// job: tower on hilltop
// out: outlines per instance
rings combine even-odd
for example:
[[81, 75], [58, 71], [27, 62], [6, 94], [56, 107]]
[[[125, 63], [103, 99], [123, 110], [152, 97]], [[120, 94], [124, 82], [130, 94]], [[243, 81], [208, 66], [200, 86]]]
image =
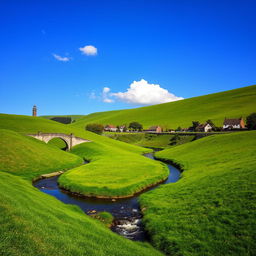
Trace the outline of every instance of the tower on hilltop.
[[32, 116], [37, 116], [37, 109], [36, 105], [34, 105], [32, 111]]

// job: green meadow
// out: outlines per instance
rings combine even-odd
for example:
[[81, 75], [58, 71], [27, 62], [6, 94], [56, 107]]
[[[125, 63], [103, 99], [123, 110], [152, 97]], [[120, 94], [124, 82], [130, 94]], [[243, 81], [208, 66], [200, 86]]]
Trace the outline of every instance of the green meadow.
[[[81, 211], [79, 207], [64, 204], [53, 197], [45, 194], [32, 186], [32, 180], [42, 174], [56, 171], [69, 169], [82, 164], [83, 159], [73, 154], [59, 150], [54, 146], [48, 145], [33, 138], [25, 136], [13, 131], [0, 129], [1, 142], [0, 147], [0, 215], [0, 255], [6, 256], [35, 255], [79, 255], [127, 255], [162, 255], [158, 251], [154, 250], [149, 244], [145, 243], [133, 242], [117, 235], [108, 229], [99, 221], [87, 216]], [[107, 224], [110, 216], [106, 213], [102, 213], [101, 217]]]
[[144, 223], [151, 236], [153, 245], [169, 255], [255, 255], [256, 247], [256, 172], [256, 131], [210, 136], [193, 142], [178, 146], [156, 153], [156, 157], [165, 161], [170, 161], [180, 166], [183, 170], [181, 179], [176, 183], [161, 186], [157, 189], [143, 194], [140, 198], [141, 206], [144, 212]]
[[256, 91], [256, 85], [250, 86], [228, 91], [201, 96], [168, 103], [133, 109], [121, 110], [95, 113], [82, 117], [70, 126], [83, 128], [89, 123], [113, 124], [115, 125], [128, 124], [133, 121], [136, 121], [143, 124], [144, 128], [148, 128], [153, 125], [160, 125], [164, 128], [175, 129], [180, 126], [184, 128], [191, 126], [191, 121], [199, 121], [202, 123], [209, 119], [213, 121], [215, 125], [222, 126], [225, 117], [232, 118], [238, 118], [241, 116], [244, 118], [254, 111], [255, 113]]

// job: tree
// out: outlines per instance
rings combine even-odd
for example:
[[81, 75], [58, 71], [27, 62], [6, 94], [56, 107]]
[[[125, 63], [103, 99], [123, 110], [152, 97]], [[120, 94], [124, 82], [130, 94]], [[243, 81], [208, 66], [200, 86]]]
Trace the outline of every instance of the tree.
[[212, 123], [212, 119], [211, 121], [210, 119], [205, 122], [207, 123], [213, 127], [214, 129], [215, 127], [215, 126], [213, 122]]
[[93, 132], [97, 134], [102, 134], [103, 130], [104, 130], [104, 126], [102, 124], [98, 124], [92, 123], [94, 124], [87, 124], [85, 129], [89, 131]]
[[170, 140], [169, 146], [170, 145], [176, 145], [181, 138], [180, 137], [178, 134], [175, 134]]
[[137, 122], [132, 122], [129, 124], [129, 128], [135, 131], [141, 131], [143, 128], [142, 124], [141, 124]]
[[250, 130], [256, 130], [256, 113], [252, 113], [248, 116], [247, 116], [246, 120], [247, 128]]
[[183, 129], [179, 126], [176, 130], [177, 131], [181, 131]]
[[199, 121], [192, 121], [192, 127], [193, 131], [196, 131], [196, 129], [199, 125], [200, 124]]

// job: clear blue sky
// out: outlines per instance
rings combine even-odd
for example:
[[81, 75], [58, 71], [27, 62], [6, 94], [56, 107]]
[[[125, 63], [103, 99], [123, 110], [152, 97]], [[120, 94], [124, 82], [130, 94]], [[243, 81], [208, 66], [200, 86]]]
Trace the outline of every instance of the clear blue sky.
[[[0, 0], [0, 47], [1, 51], [0, 74], [0, 112], [30, 115], [33, 104], [38, 106], [39, 115], [55, 114], [84, 114], [101, 111], [134, 107], [141, 104], [130, 104], [120, 98], [111, 95], [114, 102], [104, 102], [103, 87], [111, 88], [110, 93], [125, 92], [132, 82], [144, 79], [150, 84], [156, 84], [179, 97], [187, 98], [256, 84], [256, 0], [248, 0], [154, 0], [101, 1], [95, 0], [25, 1]], [[78, 49], [89, 45], [97, 47], [97, 55], [87, 55]]]

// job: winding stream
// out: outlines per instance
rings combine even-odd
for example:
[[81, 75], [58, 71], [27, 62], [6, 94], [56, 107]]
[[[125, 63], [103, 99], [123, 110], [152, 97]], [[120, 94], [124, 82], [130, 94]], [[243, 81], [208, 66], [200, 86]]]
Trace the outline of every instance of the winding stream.
[[[43, 179], [36, 181], [33, 185], [41, 191], [47, 194], [51, 195], [55, 197], [61, 201], [67, 204], [74, 204], [79, 206], [85, 213], [90, 215], [91, 211], [95, 211], [99, 212], [104, 211], [110, 212], [114, 217], [114, 223], [111, 229], [115, 232], [129, 239], [139, 241], [143, 241], [147, 239], [147, 236], [142, 224], [142, 216], [139, 205], [138, 200], [139, 195], [126, 199], [119, 199], [114, 201], [105, 199], [87, 198], [83, 198], [75, 196], [59, 188], [57, 181], [59, 176]], [[180, 177], [180, 171], [172, 165], [168, 164], [167, 165], [170, 171], [169, 177], [162, 184], [175, 183]], [[153, 153], [148, 153], [143, 155], [155, 161]], [[156, 188], [158, 185], [154, 187], [147, 190], [148, 191]]]

